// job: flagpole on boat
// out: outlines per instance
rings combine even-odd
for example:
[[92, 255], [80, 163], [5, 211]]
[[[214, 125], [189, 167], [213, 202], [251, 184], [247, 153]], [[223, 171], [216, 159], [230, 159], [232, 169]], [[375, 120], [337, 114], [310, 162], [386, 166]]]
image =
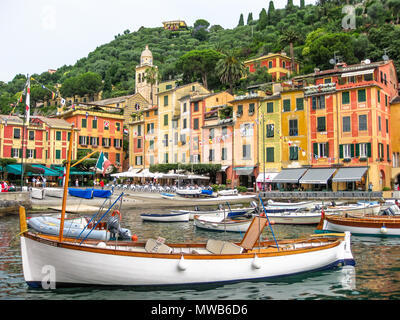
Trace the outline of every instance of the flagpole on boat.
[[60, 224], [59, 238], [59, 242], [63, 242], [63, 233], [65, 216], [66, 208], [67, 191], [68, 191], [69, 178], [71, 163], [72, 147], [73, 141], [74, 125], [72, 125], [71, 130], [70, 140], [69, 143], [68, 156], [66, 166], [66, 173], [65, 177], [64, 188], [62, 206], [62, 210]]

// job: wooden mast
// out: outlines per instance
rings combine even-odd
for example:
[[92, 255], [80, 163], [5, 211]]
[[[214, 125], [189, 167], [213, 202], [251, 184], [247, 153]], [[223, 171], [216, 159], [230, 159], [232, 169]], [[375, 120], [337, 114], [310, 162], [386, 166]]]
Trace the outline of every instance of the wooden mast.
[[66, 168], [66, 173], [64, 183], [64, 189], [62, 205], [62, 209], [60, 225], [59, 238], [59, 242], [63, 242], [63, 233], [65, 216], [66, 208], [67, 193], [68, 189], [69, 178], [71, 163], [72, 147], [73, 141], [74, 125], [72, 125], [71, 129], [71, 133], [69, 143], [68, 155], [67, 159]]

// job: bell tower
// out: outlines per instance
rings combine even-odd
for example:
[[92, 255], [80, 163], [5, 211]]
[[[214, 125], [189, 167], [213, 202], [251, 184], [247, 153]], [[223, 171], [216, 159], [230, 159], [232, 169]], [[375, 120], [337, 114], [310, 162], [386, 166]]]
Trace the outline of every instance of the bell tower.
[[[149, 103], [153, 103], [153, 105], [157, 103], [156, 96], [158, 84], [158, 67], [153, 65], [153, 57], [152, 53], [149, 48], [147, 44], [145, 49], [142, 53], [140, 59], [140, 64], [136, 68], [136, 78], [135, 93], [140, 93]], [[153, 75], [155, 83], [151, 84], [151, 81], [147, 80], [146, 74], [151, 75], [151, 70], [155, 71]]]

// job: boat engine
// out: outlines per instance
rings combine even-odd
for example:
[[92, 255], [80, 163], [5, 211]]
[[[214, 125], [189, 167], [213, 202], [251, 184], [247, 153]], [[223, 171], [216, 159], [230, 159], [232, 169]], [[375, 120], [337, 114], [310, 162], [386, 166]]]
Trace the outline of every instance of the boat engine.
[[117, 216], [110, 216], [107, 222], [107, 230], [112, 234], [112, 238], [115, 238], [117, 235], [119, 239], [126, 240], [130, 240], [132, 239], [132, 235], [130, 230], [125, 228], [121, 228], [120, 225], [119, 217]]

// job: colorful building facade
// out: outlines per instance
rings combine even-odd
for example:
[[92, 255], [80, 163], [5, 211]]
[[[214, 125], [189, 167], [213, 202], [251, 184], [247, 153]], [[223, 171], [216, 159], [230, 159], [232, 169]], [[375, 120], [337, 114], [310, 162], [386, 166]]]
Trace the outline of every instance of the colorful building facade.
[[390, 187], [391, 167], [391, 136], [389, 103], [397, 94], [397, 77], [392, 60], [372, 63], [364, 63], [357, 65], [348, 66], [344, 64], [337, 65], [335, 69], [314, 72], [315, 86], [305, 87], [305, 95], [309, 112], [309, 122], [310, 134], [309, 138], [310, 164], [314, 167], [337, 168], [346, 167], [365, 168], [365, 170], [359, 169], [362, 174], [351, 181], [338, 180], [333, 176], [335, 170], [331, 171], [331, 175], [325, 182], [321, 181], [322, 188], [341, 190], [352, 188], [356, 190], [366, 190], [370, 188], [375, 191], [379, 191], [386, 187]]
[[257, 58], [245, 61], [244, 63], [250, 73], [252, 73], [256, 71], [258, 67], [267, 67], [268, 73], [272, 75], [272, 80], [277, 81], [285, 77], [288, 75], [299, 72], [300, 64], [296, 59], [294, 63], [293, 71], [292, 73], [292, 68], [291, 64], [292, 64], [291, 58], [286, 55], [286, 53], [270, 53], [270, 54]]
[[[28, 125], [23, 125], [23, 117], [4, 115], [0, 115], [0, 158], [14, 158], [19, 163], [39, 164], [47, 166], [54, 165], [62, 165], [67, 158], [69, 141], [72, 125], [65, 120], [54, 118], [49, 118], [38, 116], [32, 116]], [[72, 159], [76, 159], [77, 153], [77, 130], [74, 130], [74, 136], [72, 154]]]
[[123, 129], [124, 117], [122, 109], [116, 110], [112, 108], [101, 106], [76, 106], [75, 108], [63, 113], [59, 115], [59, 117], [72, 124], [79, 130], [78, 137], [78, 142], [77, 149], [88, 150], [103, 152], [107, 158], [116, 167], [118, 171], [122, 172], [122, 163], [124, 159], [123, 146]]

